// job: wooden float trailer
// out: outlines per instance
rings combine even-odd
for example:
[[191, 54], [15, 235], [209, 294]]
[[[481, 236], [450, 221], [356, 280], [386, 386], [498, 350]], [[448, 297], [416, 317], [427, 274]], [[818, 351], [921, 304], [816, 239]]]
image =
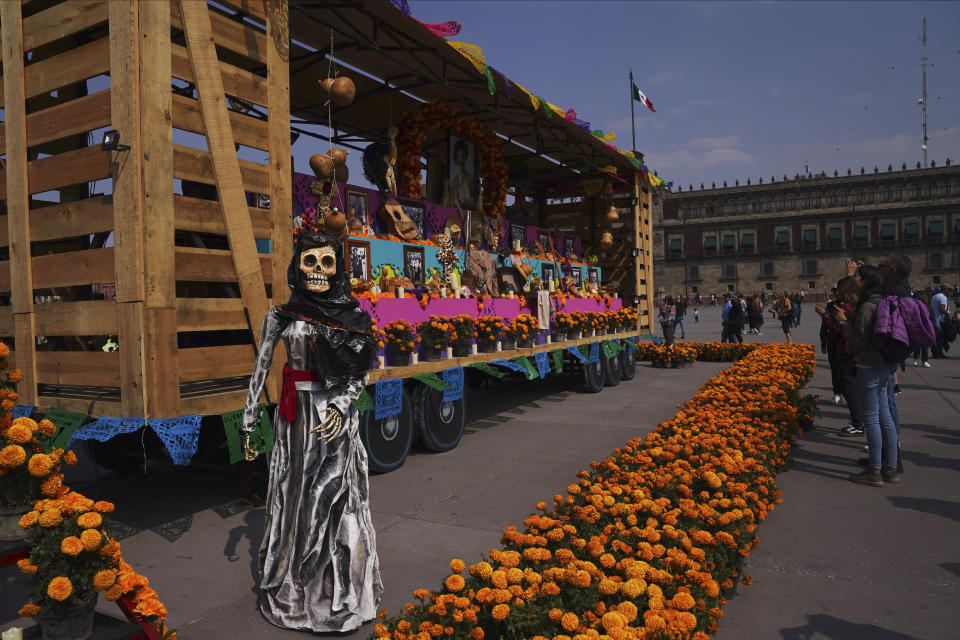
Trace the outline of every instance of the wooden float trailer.
[[[145, 0], [1, 2], [4, 164], [0, 184], [0, 335], [14, 344], [9, 364], [23, 370], [19, 402], [107, 416], [154, 417], [220, 413], [242, 407], [261, 320], [272, 300], [273, 283], [285, 283], [292, 238], [291, 128], [326, 121], [327, 110], [316, 86], [325, 75], [331, 45], [336, 59], [365, 73], [351, 74], [359, 90], [352, 106], [333, 110], [337, 145], [349, 147], [380, 136], [399, 115], [425, 101], [447, 101], [482, 120], [502, 137], [507, 161], [523, 162], [531, 171], [530, 193], [549, 194], [551, 186], [613, 165], [626, 180], [632, 221], [623, 227], [605, 272], [620, 277], [631, 271], [641, 310], [638, 331], [649, 330], [653, 311], [650, 188], [629, 161], [565, 119], [548, 115], [496, 76], [492, 95], [486, 78], [454, 48], [387, 2], [234, 0], [153, 2]], [[574, 219], [579, 228], [593, 229], [602, 202], [584, 197]], [[570, 218], [571, 203], [554, 206], [539, 198], [541, 226], [550, 226], [553, 213]], [[103, 150], [97, 133], [114, 128], [129, 150]], [[267, 162], [238, 160], [237, 145], [266, 152]], [[116, 336], [120, 351], [105, 352], [97, 348], [105, 336]], [[174, 140], [173, 130], [194, 133], [192, 147]], [[110, 179], [110, 194], [98, 194], [90, 185]], [[267, 384], [267, 400], [278, 396], [277, 374]], [[269, 240], [271, 253], [258, 253], [257, 240]], [[640, 250], [627, 261], [624, 246]], [[284, 354], [278, 353], [273, 372], [279, 372]]]

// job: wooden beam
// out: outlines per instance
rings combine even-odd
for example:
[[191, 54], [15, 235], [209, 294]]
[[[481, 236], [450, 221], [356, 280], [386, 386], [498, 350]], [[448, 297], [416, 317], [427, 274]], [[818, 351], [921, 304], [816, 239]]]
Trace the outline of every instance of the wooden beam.
[[[271, 252], [273, 275], [274, 299], [281, 299], [276, 287], [286, 284], [286, 270], [292, 256], [293, 231], [292, 224], [293, 199], [292, 194], [292, 169], [290, 127], [290, 84], [289, 61], [290, 56], [289, 9], [287, 0], [265, 0], [267, 38], [268, 117], [268, 135], [270, 192], [270, 209], [272, 221]], [[286, 349], [276, 349], [267, 386], [268, 397], [273, 401], [279, 398], [282, 368], [286, 361]]]
[[247, 206], [240, 166], [236, 156], [222, 81], [218, 67], [210, 14], [205, 1], [178, 0], [191, 63], [197, 87], [208, 145], [211, 151], [213, 169], [237, 278], [244, 304], [247, 310], [254, 342], [259, 341], [259, 330], [267, 311], [266, 291], [252, 226], [246, 211]]
[[[634, 276], [635, 280], [634, 295], [639, 297], [643, 294], [643, 290], [641, 282], [641, 278], [643, 270], [643, 264], [646, 259], [647, 247], [643, 240], [641, 198], [639, 180], [643, 178], [639, 171], [635, 171], [633, 188], [634, 202], [631, 212], [633, 218], [634, 242], [634, 247], [639, 250], [639, 255], [634, 258]], [[637, 306], [637, 329], [640, 329], [641, 317], [639, 303]]]
[[247, 329], [247, 323], [241, 299], [231, 298], [177, 298], [177, 328], [181, 331], [222, 331]]
[[[218, 202], [214, 201], [175, 195], [174, 200], [175, 223], [176, 229], [199, 232], [226, 235], [226, 229]], [[272, 226], [269, 209], [263, 209], [255, 207], [247, 207], [256, 238], [271, 238]]]
[[[204, 184], [217, 184], [213, 158], [210, 152], [173, 144], [173, 164], [176, 178], [185, 179]], [[255, 162], [237, 160], [235, 151], [231, 143], [230, 149], [233, 159], [233, 164], [238, 164], [241, 177], [241, 187], [244, 192], [261, 193], [265, 194], [269, 193], [270, 189], [268, 168]], [[245, 197], [242, 206], [247, 206]]]
[[[108, 89], [32, 113], [26, 117], [27, 135], [27, 146], [31, 147], [67, 137], [85, 133], [105, 126], [110, 123], [111, 101], [111, 91]], [[5, 130], [6, 123], [0, 123], [0, 133]]]
[[[176, 280], [181, 281], [208, 282], [237, 282], [237, 275], [234, 262], [231, 258], [231, 252], [224, 250], [216, 250], [185, 247], [176, 247]], [[259, 255], [259, 263], [261, 276], [265, 283], [272, 283], [272, 263], [270, 255]], [[259, 324], [257, 324], [256, 336], [259, 336]]]
[[[111, 173], [109, 154], [101, 150], [98, 144], [27, 162], [28, 184], [31, 194], [40, 193], [70, 185], [93, 181], [110, 177]], [[7, 198], [6, 180], [4, 177], [8, 169], [2, 169], [0, 173], [0, 201]], [[8, 114], [7, 125], [11, 122]], [[8, 151], [8, 167], [10, 154]]]
[[[235, 111], [229, 111], [229, 115], [231, 126], [236, 142], [242, 145], [257, 149], [266, 151], [268, 146], [268, 125], [266, 121], [239, 113]], [[198, 100], [174, 94], [172, 98], [173, 112], [173, 126], [178, 129], [200, 134], [204, 133], [203, 123]], [[286, 132], [289, 147], [289, 125]]]
[[[77, 47], [69, 51], [31, 64], [25, 68], [24, 77], [25, 94], [28, 99], [71, 84], [75, 84], [92, 77], [107, 73], [109, 69], [109, 38], [101, 38], [94, 41]], [[0, 109], [4, 106], [0, 95]]]
[[256, 353], [252, 344], [178, 349], [178, 371], [182, 382], [205, 380], [247, 375], [252, 375], [256, 359]]
[[175, 214], [173, 189], [172, 104], [171, 92], [172, 56], [170, 10], [165, 2], [141, 2], [139, 27], [140, 57], [139, 89], [141, 98], [139, 124], [144, 153], [142, 160], [142, 207], [144, 218], [144, 320], [146, 328], [143, 345], [146, 387], [146, 413], [158, 417], [180, 416], [179, 399], [179, 380], [176, 368], [177, 331], [176, 322], [176, 285]]
[[180, 399], [180, 405], [184, 413], [189, 414], [212, 415], [224, 413], [244, 408], [247, 390], [237, 390], [225, 392]]
[[[29, 176], [27, 158], [27, 136], [24, 82], [24, 50], [21, 5], [16, 2], [1, 2], [0, 7], [0, 35], [2, 39], [3, 81], [6, 125], [4, 142], [7, 155], [4, 188], [7, 199], [7, 215], [10, 259], [8, 277], [16, 286], [11, 293], [11, 297], [18, 364], [24, 376], [18, 387], [21, 405], [35, 403], [37, 395], [37, 373], [35, 320], [33, 312], [33, 272], [31, 260], [31, 243], [29, 219]], [[5, 290], [11, 290], [9, 281]]]
[[23, 50], [27, 51], [82, 31], [100, 23], [108, 22], [108, 0], [75, 0], [68, 2], [63, 2], [43, 11], [23, 19]]
[[[111, 195], [76, 201], [29, 210], [31, 243], [68, 238], [110, 231], [113, 229], [113, 212]], [[0, 216], [0, 248], [9, 244], [8, 223], [6, 216]]]
[[[263, 107], [267, 107], [267, 85], [265, 77], [221, 61], [218, 65], [220, 70], [225, 92], [228, 94]], [[174, 43], [171, 47], [172, 55], [172, 75], [181, 80], [192, 83], [194, 82], [194, 75], [186, 48]]]
[[[37, 356], [37, 363], [39, 382], [45, 384], [54, 384], [96, 386], [120, 386], [120, 352], [86, 351], [38, 351]], [[130, 345], [123, 345], [121, 349], [128, 348]]]
[[[174, 27], [184, 31], [189, 42], [189, 30], [197, 26], [190, 23], [191, 17], [199, 17], [201, 7], [205, 14], [204, 23], [210, 27], [204, 31], [210, 35], [210, 43], [262, 64], [266, 62], [267, 45], [265, 36], [262, 32], [247, 24], [239, 22], [214, 11], [209, 10], [206, 0], [180, 0], [169, 3], [171, 23]], [[184, 12], [183, 2], [192, 3]], [[211, 59], [216, 69], [216, 56]]]
[[[40, 289], [108, 282], [113, 280], [113, 256], [114, 248], [94, 249], [32, 257], [33, 288]], [[0, 292], [11, 292], [11, 281], [18, 283], [15, 295], [21, 290], [22, 280], [12, 279], [11, 261], [0, 262]], [[32, 303], [32, 288], [30, 302]]]

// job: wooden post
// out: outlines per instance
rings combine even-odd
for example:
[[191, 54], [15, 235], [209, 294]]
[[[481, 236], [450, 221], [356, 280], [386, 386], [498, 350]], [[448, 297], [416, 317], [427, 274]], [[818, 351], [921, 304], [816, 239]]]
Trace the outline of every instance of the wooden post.
[[649, 188], [641, 186], [640, 215], [642, 222], [641, 232], [644, 240], [644, 251], [645, 291], [649, 321], [648, 330], [653, 331], [655, 296], [655, 284], [654, 280], [652, 239], [653, 235], [652, 226], [652, 195]]
[[248, 316], [254, 343], [258, 348], [259, 330], [267, 311], [267, 298], [251, 221], [247, 206], [243, 181], [236, 153], [210, 20], [206, 1], [178, 0], [189, 58], [195, 81], [207, 141], [211, 154], [215, 181], [241, 295]]
[[[270, 192], [270, 207], [272, 226], [271, 240], [272, 278], [272, 298], [275, 305], [284, 302], [287, 294], [287, 267], [291, 258], [293, 230], [292, 225], [292, 174], [290, 130], [289, 35], [288, 2], [284, 0], [269, 0], [265, 3], [267, 36], [268, 137]], [[281, 370], [286, 361], [286, 349], [276, 349], [270, 377], [267, 382], [267, 393], [271, 400], [279, 398]], [[258, 331], [260, 327], [254, 326], [254, 331]]]
[[144, 359], [143, 338], [145, 333], [143, 306], [144, 293], [143, 218], [140, 194], [142, 190], [141, 161], [143, 150], [139, 126], [140, 97], [139, 74], [139, 0], [122, 0], [109, 3], [109, 24], [111, 99], [111, 126], [120, 133], [121, 142], [132, 147], [131, 151], [109, 151], [113, 178], [114, 267], [120, 364], [121, 411], [123, 416], [136, 417], [143, 416], [145, 408]]
[[[638, 250], [638, 254], [634, 259], [634, 273], [635, 281], [634, 296], [642, 300], [642, 291], [641, 278], [644, 274], [649, 282], [650, 273], [644, 273], [643, 262], [649, 248], [643, 241], [643, 216], [642, 211], [640, 182], [642, 175], [640, 171], [635, 171], [633, 183], [633, 205], [632, 210], [634, 237], [634, 247]], [[638, 302], [637, 307], [637, 330], [641, 330], [641, 321], [640, 306]]]
[[139, 125], [142, 148], [133, 150], [141, 155], [143, 228], [145, 252], [144, 267], [145, 305], [145, 364], [148, 388], [146, 414], [156, 418], [179, 416], [179, 377], [177, 371], [177, 336], [175, 262], [171, 77], [172, 61], [170, 8], [167, 3], [148, 1], [140, 3], [139, 27], [140, 57], [139, 89], [141, 101]]
[[23, 372], [23, 379], [18, 386], [19, 404], [36, 404], [38, 395], [37, 381], [35, 321], [33, 303], [33, 286], [29, 215], [29, 193], [27, 167], [27, 136], [24, 81], [24, 51], [21, 6], [19, 2], [0, 2], [0, 32], [2, 39], [3, 80], [5, 119], [6, 188], [9, 236], [11, 298], [14, 322], [16, 366]]

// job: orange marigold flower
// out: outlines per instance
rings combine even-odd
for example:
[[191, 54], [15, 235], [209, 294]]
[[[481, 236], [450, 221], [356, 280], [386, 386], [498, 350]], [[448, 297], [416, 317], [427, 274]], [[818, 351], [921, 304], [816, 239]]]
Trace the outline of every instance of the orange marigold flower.
[[165, 619], [168, 613], [166, 607], [156, 598], [145, 598], [138, 603], [134, 610], [137, 613], [147, 618], [154, 618]]
[[677, 617], [678, 622], [680, 622], [687, 631], [692, 631], [697, 625], [697, 620], [696, 616], [688, 611], [684, 611], [679, 613]]
[[491, 613], [495, 620], [500, 621], [504, 620], [510, 612], [510, 607], [505, 604], [497, 604], [492, 608]]
[[98, 590], [106, 590], [113, 586], [116, 582], [116, 572], [111, 569], [105, 569], [97, 572], [94, 576], [93, 581], [94, 587]]
[[472, 640], [483, 640], [485, 634], [482, 628], [474, 626], [470, 633]]
[[508, 585], [507, 572], [498, 569], [492, 573], [491, 578], [494, 585], [495, 586], [500, 589], [505, 589]]
[[114, 504], [103, 500], [95, 502], [92, 506], [92, 509], [97, 512], [102, 513], [112, 513], [114, 510]]
[[17, 424], [25, 426], [33, 432], [37, 430], [38, 426], [36, 421], [29, 417], [25, 416], [24, 417], [20, 417], [13, 420], [13, 424]]
[[48, 437], [54, 435], [56, 432], [56, 427], [53, 422], [47, 419], [41, 419], [37, 424], [38, 431], [43, 435]]
[[695, 606], [695, 599], [688, 593], [682, 591], [675, 594], [670, 603], [673, 608], [683, 611], [687, 611]]
[[18, 527], [23, 530], [27, 530], [37, 523], [40, 515], [37, 511], [29, 511], [20, 518], [18, 523]]
[[98, 530], [94, 529], [86, 529], [81, 533], [80, 538], [82, 544], [85, 550], [90, 552], [98, 550], [102, 544], [102, 536]]
[[551, 620], [555, 622], [559, 622], [563, 615], [563, 611], [558, 608], [553, 608], [549, 611], [548, 615]]
[[10, 370], [7, 374], [8, 381], [11, 383], [16, 384], [21, 382], [23, 378], [23, 373], [17, 368]]
[[21, 424], [13, 424], [8, 430], [6, 434], [7, 439], [12, 442], [18, 444], [24, 444], [28, 442], [32, 439], [32, 433], [30, 429]]
[[66, 452], [63, 459], [64, 463], [69, 466], [73, 466], [77, 464], [78, 460], [76, 454], [71, 450]]
[[76, 556], [85, 549], [79, 537], [74, 536], [70, 536], [63, 539], [61, 543], [61, 551], [65, 554], [72, 556]]
[[96, 512], [92, 511], [84, 513], [77, 518], [77, 522], [80, 527], [86, 529], [99, 527], [102, 523], [102, 516]]
[[32, 565], [29, 559], [24, 558], [17, 561], [17, 565], [19, 569], [22, 573], [30, 575], [35, 573], [38, 569], [37, 565]]
[[622, 614], [628, 623], [634, 621], [638, 614], [638, 610], [635, 604], [629, 601], [623, 601], [617, 607], [617, 611]]
[[464, 588], [465, 584], [464, 578], [457, 574], [452, 574], [446, 578], [444, 583], [447, 589], [451, 591], [458, 592]]
[[36, 615], [40, 612], [41, 608], [35, 604], [29, 603], [24, 605], [19, 609], [18, 614], [22, 617], [31, 617]]
[[108, 589], [107, 589], [104, 595], [105, 599], [109, 601], [115, 601], [119, 599], [123, 594], [123, 590], [119, 583], [116, 583]]
[[39, 524], [44, 527], [54, 527], [59, 525], [62, 521], [62, 516], [58, 508], [48, 508], [42, 512], [38, 519]]
[[4, 343], [0, 341], [0, 358], [5, 358], [9, 356], [10, 350], [8, 346]]
[[50, 581], [47, 588], [47, 595], [53, 599], [62, 602], [69, 598], [73, 591], [73, 585], [69, 578], [62, 576], [57, 576]]
[[40, 487], [42, 495], [49, 497], [56, 497], [62, 486], [63, 474], [55, 473], [46, 478]]
[[612, 580], [605, 578], [599, 582], [598, 586], [598, 590], [604, 595], [612, 595], [618, 592], [619, 588], [618, 584]]
[[565, 612], [561, 618], [561, 625], [565, 631], [574, 632], [579, 626], [579, 618], [574, 612]]
[[626, 618], [622, 614], [617, 611], [609, 611], [603, 615], [601, 619], [601, 624], [608, 633], [626, 626], [627, 622]]
[[426, 599], [430, 595], [428, 590], [424, 589], [416, 589], [413, 594], [415, 598], [422, 600]]
[[26, 452], [23, 447], [17, 444], [12, 444], [0, 449], [0, 466], [11, 468], [22, 465], [26, 460]]
[[50, 455], [39, 453], [31, 456], [28, 465], [28, 469], [31, 475], [38, 477], [45, 477], [49, 475], [53, 468], [54, 462]]
[[462, 573], [465, 569], [465, 565], [464, 561], [458, 558], [455, 558], [450, 561], [449, 566], [452, 571], [456, 573]]

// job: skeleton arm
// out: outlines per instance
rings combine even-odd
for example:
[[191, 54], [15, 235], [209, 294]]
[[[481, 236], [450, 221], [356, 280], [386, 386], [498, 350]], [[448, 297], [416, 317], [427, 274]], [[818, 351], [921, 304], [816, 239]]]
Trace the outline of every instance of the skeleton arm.
[[271, 367], [275, 347], [283, 329], [276, 307], [272, 307], [265, 317], [261, 328], [260, 339], [260, 346], [254, 371], [251, 377], [248, 395], [245, 406], [243, 417], [243, 430], [248, 433], [253, 431], [259, 418], [258, 404], [260, 396]]
[[359, 396], [367, 384], [369, 374], [365, 374], [360, 378], [354, 378], [344, 385], [337, 386], [330, 389], [331, 398], [323, 416], [319, 427], [310, 431], [310, 433], [319, 433], [318, 438], [325, 441], [335, 438], [342, 430], [343, 424], [352, 404]]

